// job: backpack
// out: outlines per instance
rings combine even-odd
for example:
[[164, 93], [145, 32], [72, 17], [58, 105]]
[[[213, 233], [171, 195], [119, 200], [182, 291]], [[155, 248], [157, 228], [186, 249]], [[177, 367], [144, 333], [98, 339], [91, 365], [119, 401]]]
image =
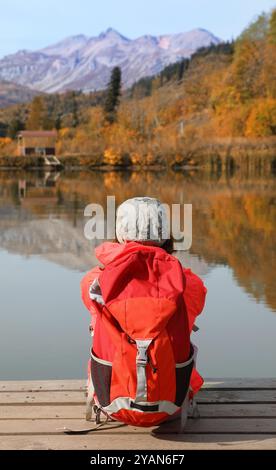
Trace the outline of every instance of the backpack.
[[96, 336], [104, 333], [110, 345], [109, 361], [104, 357], [97, 357], [92, 347], [91, 352], [88, 400], [93, 398], [98, 409], [111, 418], [126, 424], [138, 426], [156, 426], [167, 420], [179, 416], [182, 407], [186, 419], [189, 396], [189, 385], [195, 359], [195, 348], [190, 342], [190, 337], [187, 314], [183, 296], [185, 285], [185, 279], [181, 265], [177, 259], [158, 247], [151, 250], [136, 250], [108, 263], [90, 290], [91, 301], [101, 304], [100, 320], [104, 328], [95, 328], [94, 339], [102, 340]]

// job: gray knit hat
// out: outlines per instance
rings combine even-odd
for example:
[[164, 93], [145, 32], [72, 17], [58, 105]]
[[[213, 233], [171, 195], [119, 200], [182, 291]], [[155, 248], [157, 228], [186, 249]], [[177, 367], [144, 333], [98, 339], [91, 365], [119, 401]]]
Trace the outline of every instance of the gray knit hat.
[[146, 197], [137, 197], [127, 200], [118, 207], [116, 221], [116, 235], [119, 242], [132, 241], [149, 242], [161, 246], [170, 236], [169, 227], [165, 208], [160, 201], [154, 198]]

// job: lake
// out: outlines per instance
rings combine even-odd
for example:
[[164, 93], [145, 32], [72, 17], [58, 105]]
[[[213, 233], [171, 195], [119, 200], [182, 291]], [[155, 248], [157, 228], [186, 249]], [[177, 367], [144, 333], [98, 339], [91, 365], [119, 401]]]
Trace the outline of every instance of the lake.
[[202, 277], [208, 289], [206, 308], [197, 321], [200, 330], [193, 335], [193, 340], [199, 347], [198, 368], [204, 377], [272, 377], [276, 375], [276, 293], [275, 282], [276, 260], [276, 196], [275, 177], [249, 177], [241, 174], [227, 175], [208, 175], [197, 171], [189, 172], [110, 172], [32, 173], [0, 172], [0, 316], [1, 320], [0, 339], [0, 380], [85, 378], [90, 341], [88, 330], [89, 314], [81, 304], [79, 284], [83, 274], [97, 263], [93, 252], [94, 242], [84, 239], [83, 228], [86, 221], [83, 215], [84, 206], [92, 202], [105, 205], [106, 195], [115, 195], [117, 204], [130, 197], [145, 195], [157, 197], [164, 203], [193, 203], [193, 241], [191, 250], [177, 254], [184, 265]]

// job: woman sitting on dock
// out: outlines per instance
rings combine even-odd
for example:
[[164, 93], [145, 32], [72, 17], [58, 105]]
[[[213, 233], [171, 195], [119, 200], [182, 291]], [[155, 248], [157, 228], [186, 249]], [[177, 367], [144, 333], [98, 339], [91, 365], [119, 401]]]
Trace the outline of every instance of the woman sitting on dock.
[[91, 313], [91, 330], [93, 334], [93, 342], [89, 364], [88, 387], [88, 409], [87, 418], [91, 418], [91, 405], [95, 402], [96, 418], [102, 412], [112, 418], [125, 423], [141, 426], [152, 426], [177, 417], [181, 412], [183, 429], [186, 420], [188, 407], [191, 400], [201, 387], [203, 382], [195, 367], [196, 347], [189, 341], [196, 317], [200, 314], [204, 306], [206, 290], [201, 280], [189, 269], [183, 268], [178, 260], [172, 255], [173, 243], [169, 233], [165, 210], [158, 200], [146, 197], [127, 200], [118, 208], [116, 222], [116, 233], [117, 239], [115, 243], [107, 242], [96, 248], [96, 256], [104, 267], [96, 267], [84, 277], [81, 284], [82, 298], [85, 305]]

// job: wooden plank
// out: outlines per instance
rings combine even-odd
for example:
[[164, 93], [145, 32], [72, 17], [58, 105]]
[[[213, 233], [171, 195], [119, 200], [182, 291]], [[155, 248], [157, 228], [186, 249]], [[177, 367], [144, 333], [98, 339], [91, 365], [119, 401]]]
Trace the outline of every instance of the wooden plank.
[[[64, 427], [77, 430], [89, 428], [93, 429], [95, 426], [95, 422], [87, 422], [83, 419], [69, 419], [63, 422], [62, 419], [34, 419], [30, 420], [0, 420], [0, 436], [5, 435], [46, 435], [51, 434], [55, 435], [64, 434], [63, 430]], [[152, 428], [130, 427], [121, 423], [109, 421], [95, 432], [107, 435], [119, 434], [127, 436], [130, 433], [134, 433], [138, 435], [143, 434], [149, 434]], [[92, 431], [91, 435], [93, 435]]]
[[15, 419], [21, 420], [22, 419], [69, 419], [83, 419], [85, 416], [85, 405], [75, 404], [77, 405], [49, 405], [37, 406], [27, 405], [5, 406], [0, 406], [0, 420]]
[[140, 436], [130, 435], [122, 440], [122, 436], [113, 435], [111, 439], [103, 439], [100, 433], [91, 435], [83, 436], [12, 436], [2, 436], [0, 442], [0, 450], [48, 450], [52, 449], [59, 450], [89, 450], [94, 450], [96, 451], [109, 449], [118, 450], [124, 449], [129, 450], [143, 449], [148, 450], [190, 450], [212, 450], [246, 450], [250, 449], [259, 450], [275, 450], [276, 446], [276, 440], [275, 436], [267, 435], [245, 435], [241, 436], [225, 435], [221, 436], [209, 434], [210, 435], [177, 435], [159, 436], [159, 438], [155, 438], [149, 435]]
[[254, 403], [246, 404], [230, 404], [224, 403], [222, 404], [199, 404], [200, 417], [203, 418], [227, 418], [225, 417], [234, 418], [247, 418], [260, 417], [267, 418], [276, 419], [276, 404], [263, 404], [259, 405]]
[[[34, 391], [47, 390], [51, 391], [58, 390], [76, 390], [85, 389], [86, 384], [86, 380], [45, 380], [41, 381], [0, 381], [0, 392], [17, 391]], [[271, 378], [257, 379], [225, 379], [213, 378], [211, 379], [205, 379], [204, 388], [221, 389], [221, 388], [240, 389], [276, 389], [276, 379]]]
[[84, 391], [42, 391], [28, 392], [4, 392], [0, 394], [0, 405], [21, 404], [27, 403], [35, 405], [38, 404], [69, 404], [67, 403], [76, 404], [85, 404], [85, 395]]
[[220, 388], [241, 389], [276, 389], [276, 378], [264, 378], [260, 379], [248, 378], [245, 379], [241, 378], [228, 378], [224, 379], [218, 378], [207, 378], [204, 383], [203, 388], [222, 389]]
[[[196, 420], [189, 420], [184, 433], [193, 434], [227, 434], [231, 433], [236, 434], [276, 434], [276, 420], [259, 418], [257, 419], [238, 419], [228, 418], [226, 419], [207, 418]], [[63, 434], [62, 430], [64, 426], [75, 429], [93, 428], [94, 423], [87, 424], [86, 420], [67, 420], [63, 423], [62, 419], [35, 419], [31, 420], [0, 420], [0, 435], [30, 435], [55, 434], [53, 435]], [[118, 434], [127, 436], [131, 434], [141, 435], [150, 433], [151, 428], [134, 427], [126, 426], [111, 422], [96, 431], [102, 435], [116, 435]], [[179, 421], [161, 425], [158, 429], [164, 434], [177, 433], [179, 426]]]
[[[2, 392], [0, 395], [0, 405], [25, 404], [29, 403], [34, 405], [39, 404], [85, 404], [85, 395], [84, 391], [46, 391], [42, 390], [35, 392]], [[198, 403], [262, 403], [267, 403], [276, 404], [276, 390], [251, 390], [247, 391], [241, 390], [234, 390], [230, 391], [220, 390], [202, 390], [198, 395]]]
[[[231, 418], [220, 419], [214, 418], [206, 418], [204, 419], [188, 420], [184, 433], [193, 434], [226, 434], [230, 433], [238, 435], [241, 434], [252, 434], [256, 433], [261, 434], [276, 434], [276, 420], [260, 418], [254, 418], [250, 419], [246, 418], [242, 419], [238, 418], [235, 419]], [[173, 422], [162, 425], [158, 429], [158, 431], [165, 434], [172, 432], [173, 433], [177, 432], [178, 426], [178, 422]]]
[[[52, 419], [83, 419], [85, 414], [85, 406], [81, 404], [70, 405], [45, 405], [41, 406], [23, 405], [19, 404], [15, 406], [0, 406], [0, 420], [13, 419]], [[252, 403], [250, 404], [200, 404], [199, 407], [201, 418], [222, 417], [242, 418], [257, 417], [266, 417], [276, 419], [276, 405], [267, 404], [259, 405]]]
[[51, 391], [56, 390], [78, 390], [85, 389], [86, 383], [84, 380], [45, 380], [41, 381], [0, 381], [0, 392], [23, 391], [36, 391], [47, 390]]
[[197, 403], [237, 403], [241, 402], [246, 403], [263, 403], [267, 402], [269, 403], [276, 404], [276, 390], [212, 390], [208, 390], [204, 389], [199, 392], [197, 399]]

